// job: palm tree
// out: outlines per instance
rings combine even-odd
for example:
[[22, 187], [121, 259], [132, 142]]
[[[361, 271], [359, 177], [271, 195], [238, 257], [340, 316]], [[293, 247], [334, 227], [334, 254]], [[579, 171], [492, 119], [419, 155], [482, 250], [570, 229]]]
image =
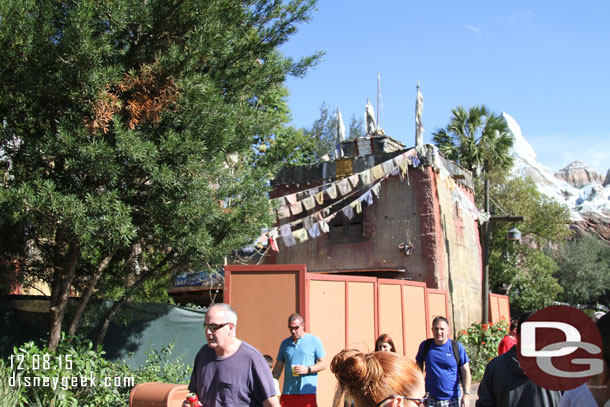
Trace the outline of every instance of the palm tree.
[[440, 129], [433, 133], [434, 142], [444, 156], [459, 163], [477, 176], [482, 175], [486, 180], [489, 173], [498, 172], [511, 168], [513, 161], [510, 151], [514, 140], [506, 121], [502, 116], [489, 111], [487, 107], [480, 105], [466, 110], [462, 106], [452, 109], [452, 116], [449, 123], [445, 129]]
[[[446, 129], [441, 129], [433, 133], [433, 140], [443, 155], [459, 163], [477, 176], [482, 176], [484, 180], [484, 207], [486, 212], [490, 213], [489, 200], [489, 178], [492, 173], [500, 173], [511, 168], [513, 163], [513, 157], [509, 154], [514, 141], [513, 136], [505, 120], [502, 116], [489, 111], [484, 105], [471, 107], [467, 112], [462, 106], [452, 109], [452, 117]], [[488, 221], [483, 224], [484, 245], [483, 258], [483, 323], [488, 322], [489, 310], [488, 298], [489, 286], [490, 221]]]

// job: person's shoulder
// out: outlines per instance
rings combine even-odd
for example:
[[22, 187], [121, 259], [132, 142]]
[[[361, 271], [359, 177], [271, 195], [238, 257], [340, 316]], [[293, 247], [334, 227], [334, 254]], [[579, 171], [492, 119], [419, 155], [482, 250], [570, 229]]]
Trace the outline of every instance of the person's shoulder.
[[459, 340], [455, 339], [450, 339], [450, 341], [455, 342], [459, 350], [461, 351], [462, 349], [465, 350], [465, 347]]
[[266, 362], [262, 354], [258, 349], [246, 342], [242, 340], [240, 347], [238, 351], [245, 355], [250, 359], [255, 360], [261, 360]]
[[305, 336], [307, 338], [311, 341], [320, 342], [321, 344], [321, 339], [317, 336], [309, 333], [306, 333]]
[[246, 342], [242, 340], [241, 345], [241, 347], [242, 351], [250, 353], [261, 354], [261, 356], [262, 356], [261, 352], [253, 346]]
[[420, 342], [418, 350], [418, 353], [423, 352], [423, 351], [427, 345], [428, 349], [431, 345], [432, 344], [434, 344], [433, 338], [428, 338]]
[[199, 350], [196, 355], [195, 358], [195, 362], [202, 360], [209, 359], [213, 356], [214, 352], [215, 351], [211, 348], [210, 348], [208, 344], [204, 344]]
[[283, 339], [280, 345], [280, 347], [284, 347], [289, 345], [292, 341], [292, 337], [288, 337], [284, 339]]

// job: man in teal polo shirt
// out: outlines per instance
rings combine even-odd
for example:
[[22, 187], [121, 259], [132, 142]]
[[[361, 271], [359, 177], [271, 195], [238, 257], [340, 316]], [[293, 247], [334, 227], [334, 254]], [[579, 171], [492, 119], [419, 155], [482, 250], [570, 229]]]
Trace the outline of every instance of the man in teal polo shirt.
[[324, 359], [326, 355], [321, 340], [317, 337], [305, 332], [304, 321], [300, 314], [291, 314], [288, 320], [288, 328], [292, 335], [281, 342], [273, 372], [273, 377], [279, 379], [283, 370], [285, 374], [283, 388], [280, 403], [282, 407], [316, 407], [317, 373], [323, 370], [327, 367]]

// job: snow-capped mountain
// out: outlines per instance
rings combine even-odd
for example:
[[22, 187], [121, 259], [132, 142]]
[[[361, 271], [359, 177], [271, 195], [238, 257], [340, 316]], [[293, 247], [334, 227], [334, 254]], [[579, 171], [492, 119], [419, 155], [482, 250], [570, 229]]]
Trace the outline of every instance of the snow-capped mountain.
[[602, 174], [578, 161], [572, 163], [554, 174], [545, 166], [538, 161], [536, 153], [524, 137], [518, 124], [510, 115], [502, 113], [515, 139], [512, 151], [514, 159], [513, 175], [523, 177], [530, 176], [535, 182], [542, 193], [568, 206], [576, 229], [594, 229], [602, 237], [610, 240], [610, 177], [606, 175], [606, 181]]

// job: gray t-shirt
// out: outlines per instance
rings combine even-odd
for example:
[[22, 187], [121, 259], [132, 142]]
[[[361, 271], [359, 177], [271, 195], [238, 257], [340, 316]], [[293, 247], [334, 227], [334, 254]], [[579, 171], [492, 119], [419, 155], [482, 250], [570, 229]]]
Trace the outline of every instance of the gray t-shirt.
[[261, 353], [243, 340], [238, 350], [232, 355], [226, 358], [219, 358], [207, 344], [202, 347], [196, 356], [190, 382], [188, 387], [189, 391], [197, 393], [199, 399], [204, 407], [238, 406], [242, 407], [251, 406], [262, 406], [263, 401], [275, 395], [276, 391], [271, 371]]

